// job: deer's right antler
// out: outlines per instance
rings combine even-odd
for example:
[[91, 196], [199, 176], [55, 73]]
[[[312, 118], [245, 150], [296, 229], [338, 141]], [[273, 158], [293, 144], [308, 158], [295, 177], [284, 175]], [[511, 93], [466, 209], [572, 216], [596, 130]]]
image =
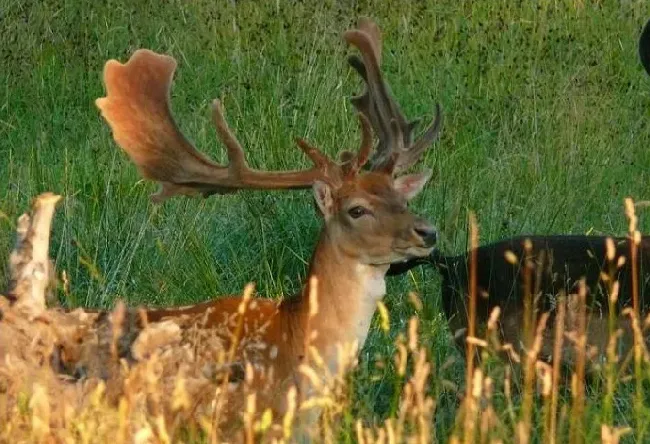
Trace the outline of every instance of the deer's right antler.
[[366, 92], [351, 99], [356, 109], [368, 118], [379, 140], [369, 164], [371, 170], [381, 170], [395, 174], [414, 165], [424, 152], [439, 135], [442, 122], [441, 106], [436, 103], [436, 116], [430, 125], [418, 139], [414, 141], [412, 133], [420, 120], [407, 121], [400, 109], [399, 104], [392, 96], [381, 72], [381, 57], [382, 43], [380, 29], [370, 18], [361, 18], [356, 29], [347, 30], [343, 36], [346, 42], [356, 47], [361, 54], [361, 58], [355, 55], [349, 56], [348, 61], [366, 83]]
[[[219, 100], [214, 100], [212, 107], [213, 118], [219, 137], [226, 146], [229, 160], [228, 166], [219, 165], [198, 151], [181, 132], [173, 119], [169, 103], [169, 93], [176, 62], [173, 58], [144, 49], [135, 52], [125, 65], [110, 59], [103, 70], [107, 97], [97, 99], [96, 104], [112, 129], [115, 141], [129, 156], [136, 165], [143, 177], [160, 182], [161, 190], [152, 196], [152, 200], [159, 202], [175, 195], [204, 195], [231, 193], [239, 189], [292, 189], [310, 187], [315, 180], [340, 181], [342, 174], [341, 167], [329, 159], [319, 150], [303, 142], [298, 144], [315, 165], [309, 170], [268, 172], [251, 169], [247, 164], [242, 147], [226, 123]], [[364, 139], [368, 139], [369, 125], [364, 116], [360, 116]]]

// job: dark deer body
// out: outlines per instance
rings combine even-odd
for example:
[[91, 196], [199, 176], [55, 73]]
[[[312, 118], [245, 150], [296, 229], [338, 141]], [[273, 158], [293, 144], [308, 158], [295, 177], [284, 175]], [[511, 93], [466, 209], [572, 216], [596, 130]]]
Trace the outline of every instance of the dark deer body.
[[[571, 235], [537, 236], [532, 235], [515, 237], [479, 247], [477, 251], [477, 321], [480, 333], [494, 307], [500, 307], [502, 340], [515, 343], [520, 338], [523, 325], [524, 300], [528, 293], [535, 297], [537, 311], [553, 313], [558, 293], [570, 294], [577, 292], [580, 279], [584, 278], [588, 291], [587, 303], [592, 314], [589, 328], [591, 341], [601, 344], [607, 339], [596, 336], [608, 333], [597, 319], [607, 320], [608, 312], [608, 285], [601, 279], [602, 274], [611, 275], [621, 283], [616, 307], [619, 312], [625, 307], [632, 307], [632, 289], [630, 251], [630, 241], [625, 237], [613, 238], [616, 258], [611, 264], [607, 260], [607, 237]], [[388, 274], [402, 273], [420, 264], [428, 263], [435, 266], [442, 276], [441, 295], [444, 311], [452, 333], [457, 333], [467, 327], [467, 297], [469, 290], [469, 253], [455, 256], [445, 256], [436, 251], [430, 257], [392, 266]], [[641, 312], [645, 314], [650, 308], [650, 236], [643, 236], [638, 248], [639, 296]], [[525, 269], [523, 263], [527, 258], [535, 266], [530, 272], [530, 282], [527, 289], [525, 285]], [[457, 334], [456, 338], [461, 349], [465, 338], [464, 334]], [[622, 267], [615, 267], [620, 256], [627, 258]], [[506, 259], [507, 252], [513, 253], [517, 260], [513, 262]], [[525, 248], [527, 239], [532, 244], [528, 254]]]

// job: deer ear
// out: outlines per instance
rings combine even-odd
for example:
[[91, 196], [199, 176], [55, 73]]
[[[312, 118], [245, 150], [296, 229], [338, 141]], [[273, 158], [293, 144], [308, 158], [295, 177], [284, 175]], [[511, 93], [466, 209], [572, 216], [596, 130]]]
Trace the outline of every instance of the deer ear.
[[408, 200], [410, 200], [416, 196], [423, 188], [432, 175], [432, 170], [425, 170], [424, 172], [401, 176], [395, 179], [394, 184], [395, 189], [402, 194]]
[[314, 181], [312, 188], [313, 189], [315, 200], [318, 206], [326, 221], [333, 215], [333, 203], [332, 192], [330, 186], [325, 182], [318, 180]]

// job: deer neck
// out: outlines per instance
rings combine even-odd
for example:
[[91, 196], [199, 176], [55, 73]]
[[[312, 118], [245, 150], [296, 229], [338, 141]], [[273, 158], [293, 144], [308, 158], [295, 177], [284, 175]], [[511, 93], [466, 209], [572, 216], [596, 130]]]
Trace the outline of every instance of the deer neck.
[[[386, 293], [385, 276], [389, 265], [372, 266], [363, 263], [353, 253], [349, 252], [332, 237], [324, 227], [311, 261], [308, 279], [301, 294], [296, 302], [299, 306], [300, 324], [306, 329], [316, 332], [316, 337], [309, 341], [334, 370], [337, 362], [337, 344], [347, 344], [357, 341], [359, 349], [364, 345], [377, 304]], [[313, 276], [317, 280], [315, 296], [317, 304], [317, 312], [310, 318], [311, 301], [310, 300], [311, 284]]]

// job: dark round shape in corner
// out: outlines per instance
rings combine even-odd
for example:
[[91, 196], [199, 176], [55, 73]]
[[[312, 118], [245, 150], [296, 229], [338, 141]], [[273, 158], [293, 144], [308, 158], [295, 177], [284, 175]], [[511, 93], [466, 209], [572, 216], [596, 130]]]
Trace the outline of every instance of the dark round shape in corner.
[[642, 31], [639, 41], [639, 54], [641, 62], [649, 76], [650, 74], [650, 20], [648, 20], [645, 25]]

